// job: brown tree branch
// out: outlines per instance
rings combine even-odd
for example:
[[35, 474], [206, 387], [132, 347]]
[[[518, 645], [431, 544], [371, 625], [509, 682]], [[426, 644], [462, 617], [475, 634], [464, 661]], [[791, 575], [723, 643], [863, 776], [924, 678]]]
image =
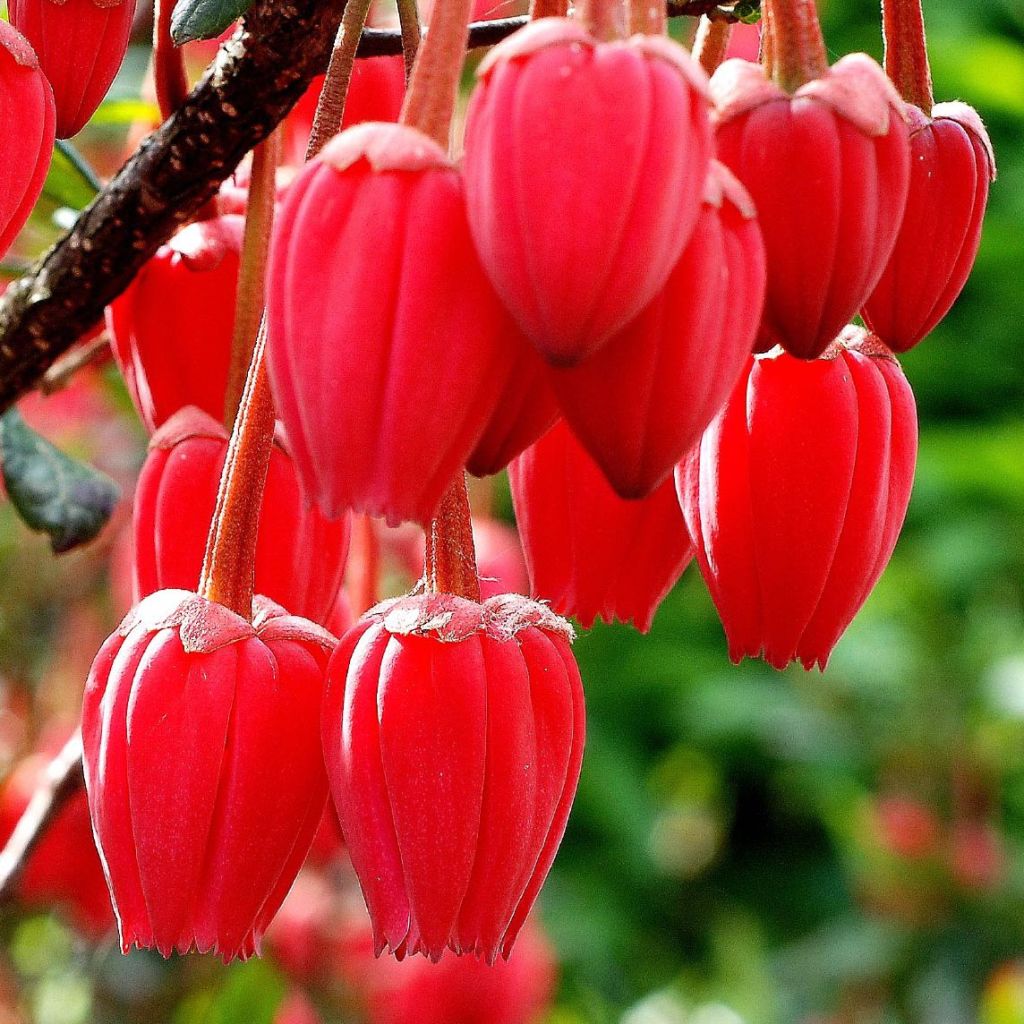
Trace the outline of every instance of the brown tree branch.
[[[298, 100], [313, 77], [325, 70], [345, 0], [257, 0], [244, 21], [244, 31], [222, 47], [217, 61], [178, 111], [149, 137], [83, 213], [68, 233], [25, 275], [11, 284], [0, 300], [0, 413], [32, 386], [61, 354], [101, 320], [104, 310], [179, 225], [196, 214], [249, 151], [262, 141]], [[359, 57], [402, 53], [401, 32], [366, 29], [360, 41]], [[471, 25], [470, 46], [491, 46], [524, 24], [520, 17]], [[707, 0], [668, 0], [669, 15], [728, 14], [729, 5]]]
[[36, 790], [7, 843], [0, 855], [0, 904], [13, 897], [22, 874], [34, 849], [67, 802], [84, 784], [81, 735], [76, 732], [47, 768], [45, 777]]

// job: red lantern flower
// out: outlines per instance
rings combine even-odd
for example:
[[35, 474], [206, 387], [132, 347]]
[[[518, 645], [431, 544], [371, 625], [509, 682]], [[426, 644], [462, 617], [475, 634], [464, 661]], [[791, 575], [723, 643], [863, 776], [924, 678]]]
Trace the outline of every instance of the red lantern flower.
[[268, 364], [275, 398], [307, 492], [330, 517], [350, 509], [384, 517], [393, 525], [408, 518], [426, 524], [488, 425], [499, 397], [528, 348], [481, 271], [467, 226], [461, 177], [439, 145], [418, 130], [402, 125], [367, 124], [350, 129], [335, 138], [296, 178], [277, 217], [269, 269], [268, 308]]
[[327, 785], [317, 739], [325, 664], [334, 640], [323, 629], [257, 597], [253, 624], [225, 608], [185, 591], [160, 591], [139, 604], [100, 649], [87, 681], [82, 720], [85, 774], [94, 831], [109, 884], [124, 953], [134, 945], [163, 952], [216, 951], [226, 961], [258, 952], [262, 935], [297, 873], [323, 814]]
[[508, 467], [516, 516], [535, 597], [550, 602], [558, 613], [575, 617], [588, 629], [596, 619], [630, 621], [642, 632], [649, 630], [655, 611], [693, 558], [693, 550], [669, 479], [644, 500], [624, 500], [614, 493], [599, 469], [562, 421]]
[[924, 338], [947, 313], [966, 284], [979, 247], [990, 182], [995, 179], [995, 160], [988, 135], [978, 114], [968, 105], [955, 102], [935, 105], [928, 117], [909, 102], [905, 107], [910, 121], [911, 176], [908, 203], [894, 250], [882, 276], [862, 312], [870, 328], [895, 351], [905, 352]]
[[9, 20], [29, 41], [35, 49], [42, 69], [52, 88], [56, 106], [56, 137], [68, 138], [78, 133], [102, 102], [122, 63], [127, 50], [136, 4], [135, 0], [9, 0]]
[[598, 42], [578, 22], [542, 17], [494, 48], [481, 64], [467, 120], [465, 167], [470, 224], [484, 267], [501, 296], [543, 356], [555, 365], [571, 365], [591, 354], [631, 320], [662, 288], [690, 235], [697, 216], [711, 148], [704, 73], [680, 46], [660, 36], [636, 36], [626, 41]]
[[706, 431], [698, 448], [676, 470], [680, 498], [702, 572], [723, 623], [733, 661], [760, 655], [779, 670], [794, 660], [824, 668], [836, 643], [866, 599], [889, 561], [905, 516], [912, 486], [917, 450], [917, 421], [913, 394], [897, 362], [877, 338], [852, 327], [821, 358], [805, 363], [777, 350], [751, 360], [727, 404]]
[[[163, 589], [195, 589], [199, 580], [229, 442], [223, 425], [191, 406], [178, 412], [151, 438], [149, 453], [138, 480], [134, 510], [134, 585], [137, 599]], [[350, 535], [349, 516], [331, 522], [304, 501], [293, 462], [285, 446], [279, 440], [272, 451], [263, 500], [255, 562], [255, 590], [301, 616], [323, 624], [332, 615], [344, 574]]]
[[371, 915], [376, 952], [389, 947], [399, 958], [419, 952], [437, 961], [447, 947], [459, 954], [475, 953], [492, 963], [500, 951], [506, 958], [550, 868], [566, 824], [581, 765], [585, 727], [582, 687], [570, 648], [571, 628], [547, 608], [511, 594], [478, 604], [446, 593], [397, 599], [374, 608], [345, 636], [330, 664], [323, 720], [324, 750], [333, 794], [346, 843]]
[[39, 61], [30, 44], [10, 24], [0, 21], [0, 122], [0, 137], [4, 138], [2, 184], [0, 188], [0, 256], [6, 254], [29, 216], [41, 192], [50, 163], [55, 136], [55, 111], [53, 93], [40, 67]]
[[764, 251], [753, 205], [744, 188], [724, 166], [713, 160], [698, 225], [664, 288], [640, 315], [595, 354], [575, 367], [550, 374], [563, 414], [575, 434], [620, 495], [632, 499], [650, 494], [671, 475], [674, 465], [689, 451], [730, 393], [752, 347], [760, 320], [765, 286]]
[[778, 344], [803, 359], [819, 356], [859, 310], [880, 278], [894, 246], [906, 201], [909, 176], [909, 150], [901, 100], [881, 68], [865, 54], [851, 54], [791, 94], [767, 78], [763, 67], [738, 60], [727, 60], [711, 78], [711, 94], [717, 108], [717, 155], [741, 180], [754, 199], [767, 253], [767, 291], [759, 344], [762, 351]]
[[108, 307], [106, 317], [112, 350], [142, 421], [151, 433], [184, 406], [195, 405], [218, 420], [223, 418], [226, 386], [230, 363], [236, 292], [244, 218], [237, 215], [226, 215], [215, 219], [193, 223], [176, 234], [142, 269], [126, 290]]

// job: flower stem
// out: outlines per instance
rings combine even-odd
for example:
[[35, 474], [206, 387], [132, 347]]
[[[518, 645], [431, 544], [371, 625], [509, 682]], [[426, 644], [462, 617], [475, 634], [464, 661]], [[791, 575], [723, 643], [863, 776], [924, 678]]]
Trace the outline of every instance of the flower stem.
[[692, 54], [709, 76], [718, 68], [725, 58], [732, 32], [732, 24], [722, 19], [712, 20], [705, 15], [700, 18], [692, 50]]
[[418, 6], [416, 0], [396, 0], [401, 33], [403, 58], [405, 70], [406, 86], [409, 83], [421, 40], [421, 29]]
[[600, 41], [607, 41], [619, 38], [623, 35], [621, 20], [621, 6], [618, 0], [579, 0], [576, 9], [578, 17], [594, 38]]
[[465, 54], [472, 0], [437, 0], [434, 5], [431, 24], [417, 55], [400, 117], [401, 123], [419, 130], [439, 143], [446, 151], [449, 147], [451, 122]]
[[921, 0], [882, 0], [883, 28], [885, 44], [885, 70], [905, 101], [918, 107], [926, 114], [930, 114], [935, 101], [927, 51], [925, 27]]
[[251, 179], [242, 246], [236, 298], [236, 306], [229, 373], [225, 398], [224, 421], [228, 431], [232, 429], [249, 368], [265, 302], [265, 274], [270, 242], [275, 200], [276, 173], [281, 150], [281, 131], [277, 130], [253, 151]]
[[[251, 621], [256, 547], [263, 494], [274, 440], [275, 411], [263, 360], [266, 338], [263, 304], [266, 263], [273, 220], [280, 130], [254, 151], [233, 338], [231, 378], [225, 416], [232, 421], [231, 434], [197, 592]], [[248, 368], [236, 414], [233, 392], [236, 374], [247, 364]]]
[[667, 18], [664, 0], [629, 0], [629, 29], [631, 34], [663, 35], [667, 27]]
[[244, 392], [229, 444], [198, 589], [201, 596], [229, 608], [251, 622], [255, 555], [263, 493], [272, 450], [275, 425], [274, 407], [263, 359], [266, 339], [265, 320], [258, 334]]
[[348, 593], [353, 614], [358, 617], [379, 602], [380, 543], [376, 525], [370, 515], [358, 514], [353, 518], [352, 539], [352, 554], [349, 561], [349, 570]]
[[531, 21], [544, 17], [566, 17], [568, 13], [568, 0], [531, 0], [529, 11], [529, 17]]
[[425, 578], [427, 592], [434, 593], [451, 593], [476, 602], [480, 601], [479, 578], [477, 574], [470, 508], [464, 473], [452, 485], [443, 497], [436, 517], [431, 523], [426, 535]]
[[815, 0], [765, 0], [763, 15], [766, 29], [771, 35], [770, 50], [766, 50], [766, 57], [771, 59], [766, 68], [777, 84], [792, 94], [802, 85], [825, 75], [828, 69], [827, 55], [817, 13]]
[[155, 86], [158, 104], [162, 120], [166, 121], [182, 105], [189, 92], [182, 51], [174, 45], [170, 32], [171, 16], [175, 5], [174, 0], [154, 0], [153, 58]]
[[330, 139], [340, 131], [348, 89], [351, 79], [357, 46], [367, 18], [370, 0], [350, 0], [346, 4], [343, 17], [336, 36], [328, 68], [315, 113], [306, 155], [306, 161], [313, 159]]

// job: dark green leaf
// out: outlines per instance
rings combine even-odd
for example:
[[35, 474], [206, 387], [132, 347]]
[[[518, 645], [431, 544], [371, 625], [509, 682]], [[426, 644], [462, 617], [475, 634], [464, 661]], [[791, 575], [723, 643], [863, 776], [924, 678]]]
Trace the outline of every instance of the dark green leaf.
[[197, 40], [215, 38], [246, 12], [251, 5], [252, 0], [179, 0], [173, 11], [171, 25], [171, 36], [176, 45]]
[[0, 420], [0, 455], [4, 483], [12, 503], [30, 529], [48, 533], [53, 551], [60, 553], [92, 540], [107, 522], [119, 496], [119, 488], [109, 477], [72, 459], [29, 428], [16, 409], [10, 408]]
[[81, 210], [93, 199], [100, 189], [101, 185], [92, 169], [71, 144], [60, 139], [56, 144], [50, 168], [44, 186], [43, 194], [58, 207], [68, 207], [75, 210]]

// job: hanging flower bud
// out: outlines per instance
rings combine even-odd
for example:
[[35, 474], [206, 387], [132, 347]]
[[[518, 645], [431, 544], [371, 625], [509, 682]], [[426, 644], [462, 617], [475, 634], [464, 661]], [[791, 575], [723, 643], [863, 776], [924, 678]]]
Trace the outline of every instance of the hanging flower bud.
[[924, 338], [947, 313], [964, 287], [977, 254], [990, 183], [995, 179], [995, 160], [989, 137], [977, 112], [962, 102], [934, 104], [922, 6], [919, 0], [882, 0], [886, 69], [905, 102], [904, 108], [910, 124], [911, 172], [909, 198], [895, 248], [879, 283], [861, 311], [867, 325], [895, 351], [905, 352]]
[[445, 492], [479, 441], [511, 374], [515, 373], [528, 347], [485, 278], [469, 236], [460, 174], [436, 141], [405, 125], [366, 124], [338, 135], [294, 180], [276, 222], [268, 276], [269, 368], [275, 401], [299, 467], [305, 492], [332, 518], [349, 509], [385, 517], [392, 526], [405, 519], [428, 523]]
[[758, 346], [762, 351], [779, 343], [794, 355], [809, 359], [820, 355], [858, 311], [875, 286], [892, 251], [906, 202], [909, 171], [907, 129], [898, 95], [880, 67], [865, 54], [851, 54], [791, 92], [767, 78], [762, 66], [728, 59], [711, 78], [711, 95], [715, 105], [717, 155], [748, 188], [756, 206], [767, 255], [767, 292]]
[[244, 217], [227, 215], [215, 219], [193, 223], [178, 232], [142, 269], [126, 290], [107, 308], [106, 319], [114, 355], [142, 421], [151, 433], [184, 406], [194, 405], [217, 419], [222, 419], [229, 366]]
[[[218, 488], [228, 448], [228, 436], [222, 424], [192, 406], [177, 412], [150, 440], [149, 453], [139, 477], [134, 507], [134, 581], [136, 600], [163, 589], [194, 589], [198, 583], [217, 499]], [[332, 615], [344, 574], [350, 535], [350, 516], [332, 522], [304, 502], [293, 462], [285, 445], [278, 439], [272, 451], [263, 499], [255, 561], [255, 591], [315, 622], [326, 623]]]
[[730, 399], [703, 436], [700, 446], [677, 469], [679, 495], [702, 573], [726, 630], [731, 659], [761, 656], [779, 670], [794, 660], [824, 668], [834, 647], [885, 569], [897, 540], [909, 502], [917, 453], [917, 420], [913, 394], [895, 358], [873, 335], [852, 326], [818, 360], [803, 362], [777, 350], [752, 359]]
[[480, 65], [467, 119], [465, 166], [469, 219], [483, 265], [505, 303], [544, 357], [554, 365], [572, 365], [591, 354], [640, 312], [662, 287], [693, 230], [711, 151], [705, 74], [681, 47], [661, 36], [635, 36], [627, 41], [599, 42], [581, 25], [568, 19], [541, 18], [495, 47]]
[[42, 69], [52, 88], [56, 106], [56, 137], [64, 139], [77, 134], [102, 102], [125, 57], [137, 0], [9, 0], [8, 10], [11, 23], [26, 37], [35, 49]]
[[574, 616], [588, 629], [598, 617], [607, 622], [632, 620], [639, 631], [647, 632], [658, 607], [693, 558], [693, 550], [669, 479], [645, 499], [628, 501], [618, 497], [564, 422], [559, 421], [544, 437], [509, 465], [509, 475], [515, 512], [530, 575], [532, 595], [547, 602], [561, 614]]
[[389, 947], [399, 958], [419, 952], [437, 961], [447, 947], [458, 954], [474, 953], [493, 963], [499, 952], [507, 958], [550, 867], [566, 825], [581, 766], [585, 728], [582, 686], [570, 647], [571, 627], [545, 607], [509, 594], [481, 604], [449, 594], [429, 594], [390, 601], [370, 611], [345, 637], [330, 663], [323, 719], [324, 750], [332, 790], [346, 843], [370, 912], [376, 952]]
[[5, 255], [28, 218], [42, 190], [51, 159], [55, 136], [55, 111], [53, 93], [42, 71], [36, 54], [21, 34], [5, 22], [0, 22], [0, 136], [3, 140], [3, 174], [0, 179], [0, 256]]
[[303, 862], [323, 812], [327, 788], [317, 737], [325, 665], [334, 640], [324, 630], [257, 597], [253, 624], [224, 607], [185, 591], [161, 591], [139, 603], [102, 647], [93, 664], [84, 695], [82, 726], [85, 774], [93, 825], [118, 921], [122, 950], [156, 947], [160, 952], [215, 951], [226, 961], [258, 953], [261, 937]]
[[978, 114], [968, 105], [954, 102], [935, 105], [929, 117], [910, 104], [905, 105], [910, 122], [911, 177], [908, 201], [895, 247], [882, 276], [862, 312], [866, 324], [894, 350], [903, 353], [917, 344], [942, 320], [960, 294], [971, 271], [979, 247], [990, 182], [995, 179], [995, 161], [989, 137]]
[[765, 284], [764, 251], [753, 205], [744, 188], [724, 166], [713, 160], [696, 229], [664, 288], [640, 315], [595, 354], [575, 367], [550, 374], [562, 411], [573, 432], [601, 468], [617, 493], [627, 498], [643, 497], [655, 491], [671, 474], [676, 462], [695, 445], [705, 427], [727, 398], [751, 350], [760, 320]]

